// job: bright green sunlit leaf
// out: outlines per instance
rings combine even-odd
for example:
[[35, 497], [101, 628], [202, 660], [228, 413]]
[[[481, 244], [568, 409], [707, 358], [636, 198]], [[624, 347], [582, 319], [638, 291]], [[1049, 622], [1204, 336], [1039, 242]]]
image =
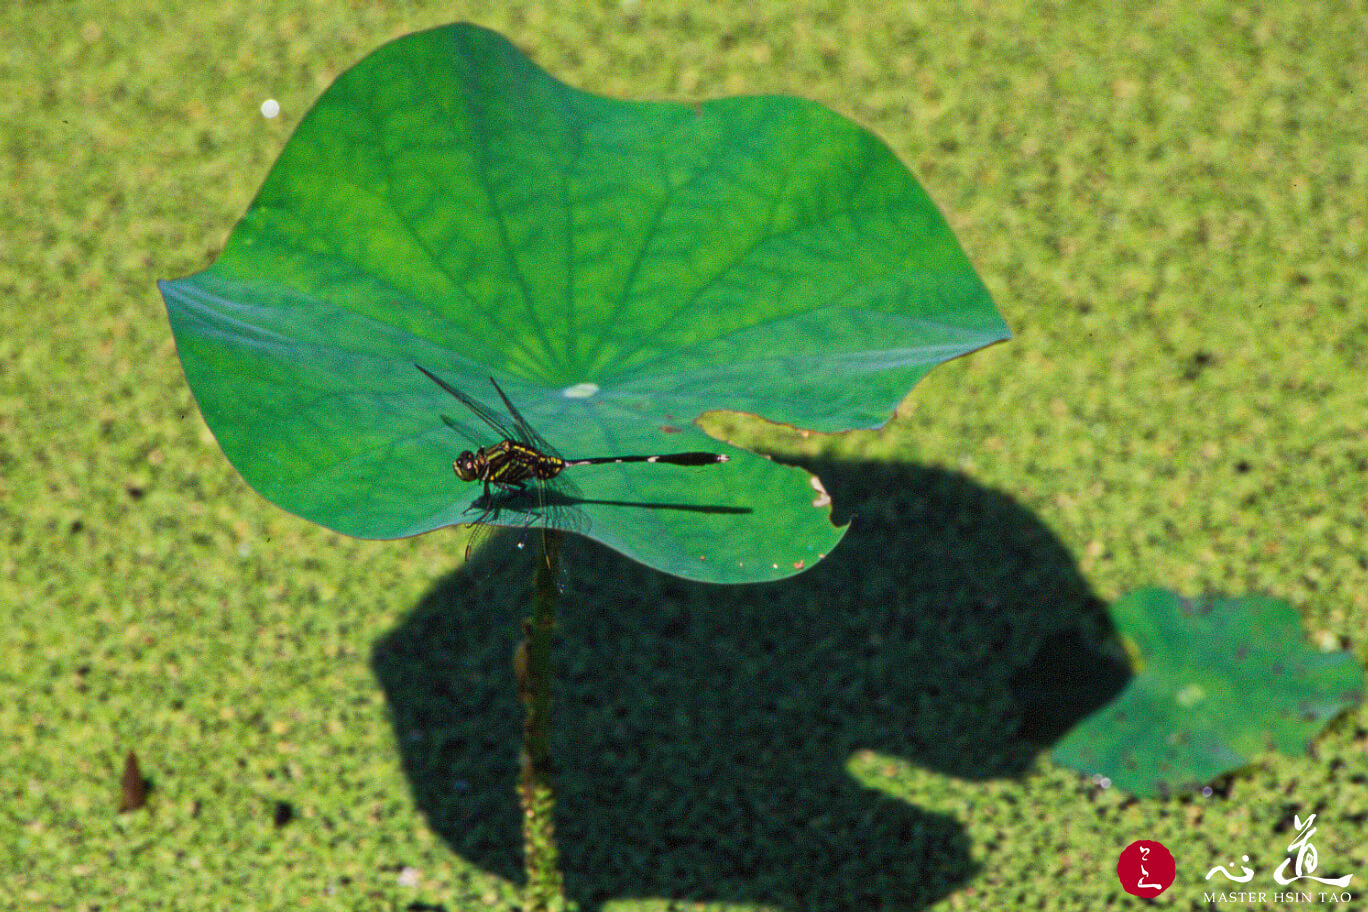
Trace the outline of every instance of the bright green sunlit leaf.
[[1007, 337], [1006, 328], [942, 217], [904, 166], [875, 136], [817, 104], [789, 97], [726, 98], [694, 105], [619, 101], [587, 94], [555, 81], [500, 36], [466, 24], [409, 35], [380, 48], [338, 79], [305, 116], [215, 264], [194, 276], [161, 283], [183, 366], [206, 420], [232, 463], [255, 489], [281, 507], [340, 532], [369, 539], [408, 536], [469, 520], [481, 487], [456, 480], [449, 465], [459, 450], [497, 441], [461, 439], [441, 422], [442, 413], [481, 430], [472, 415], [413, 368], [419, 363], [493, 409], [500, 405], [487, 378], [494, 376], [531, 423], [568, 458], [699, 450], [728, 453], [729, 464], [699, 468], [639, 464], [575, 468], [572, 510], [545, 516], [666, 572], [704, 581], [743, 582], [780, 578], [817, 563], [841, 537], [808, 474], [712, 440], [693, 423], [707, 409], [736, 410], [819, 431], [869, 427], [883, 423], [909, 388], [934, 365]]

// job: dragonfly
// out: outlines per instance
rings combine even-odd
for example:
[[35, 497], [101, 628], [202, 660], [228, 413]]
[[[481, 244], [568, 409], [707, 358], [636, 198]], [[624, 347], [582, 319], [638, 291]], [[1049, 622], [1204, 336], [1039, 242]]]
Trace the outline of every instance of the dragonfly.
[[[565, 459], [530, 425], [493, 378], [489, 379], [509, 416], [505, 419], [420, 365], [414, 364], [418, 370], [480, 418], [499, 438], [496, 443], [461, 452], [452, 463], [454, 474], [463, 482], [481, 482], [484, 490], [483, 496], [468, 509], [483, 506], [483, 512], [473, 523], [482, 523], [497, 511], [497, 505], [491, 497], [491, 489], [510, 494], [526, 490], [527, 482], [548, 483], [568, 468], [593, 465], [629, 463], [654, 463], [695, 467], [725, 463], [731, 459], [725, 454], [698, 452], [646, 455], [606, 456], [575, 459]], [[468, 438], [469, 434], [447, 415], [441, 418], [453, 431]], [[529, 521], [539, 518], [538, 514], [529, 517]]]

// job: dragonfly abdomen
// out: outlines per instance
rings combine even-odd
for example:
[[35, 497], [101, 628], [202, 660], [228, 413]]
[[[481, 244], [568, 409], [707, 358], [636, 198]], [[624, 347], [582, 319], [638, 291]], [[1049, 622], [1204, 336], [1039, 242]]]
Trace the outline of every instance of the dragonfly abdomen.
[[729, 455], [700, 452], [688, 452], [684, 453], [642, 456], [601, 457], [562, 461], [563, 468], [584, 465], [605, 464], [635, 462], [662, 463], [685, 466], [701, 466], [729, 462]]

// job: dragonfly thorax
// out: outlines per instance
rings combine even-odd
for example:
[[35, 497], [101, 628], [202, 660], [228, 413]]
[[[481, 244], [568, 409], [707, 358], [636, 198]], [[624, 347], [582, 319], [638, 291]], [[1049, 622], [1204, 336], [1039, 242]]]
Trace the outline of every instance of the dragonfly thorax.
[[564, 460], [544, 453], [533, 447], [511, 440], [505, 440], [488, 447], [480, 447], [475, 452], [463, 451], [453, 463], [453, 471], [462, 481], [478, 481], [504, 488], [521, 488], [528, 479], [548, 480], [559, 474], [565, 466]]

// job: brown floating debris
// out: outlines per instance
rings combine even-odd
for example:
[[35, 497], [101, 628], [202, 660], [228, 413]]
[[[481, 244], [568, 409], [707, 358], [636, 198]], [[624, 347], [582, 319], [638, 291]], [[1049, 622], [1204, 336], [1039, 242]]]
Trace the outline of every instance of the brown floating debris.
[[148, 781], [143, 775], [138, 763], [137, 756], [133, 751], [129, 751], [126, 758], [121, 779], [121, 797], [119, 807], [119, 813], [125, 813], [139, 809], [146, 805], [148, 792]]

